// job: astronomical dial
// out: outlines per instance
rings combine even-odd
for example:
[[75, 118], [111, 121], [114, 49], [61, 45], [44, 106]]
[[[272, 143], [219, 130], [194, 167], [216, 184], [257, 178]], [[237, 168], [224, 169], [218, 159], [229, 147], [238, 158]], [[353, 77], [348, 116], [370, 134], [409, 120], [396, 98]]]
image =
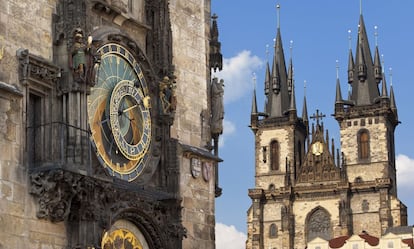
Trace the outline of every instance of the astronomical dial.
[[96, 153], [99, 161], [109, 174], [124, 180], [131, 181], [137, 178], [142, 172], [146, 166], [150, 158], [149, 151], [151, 147], [152, 136], [151, 115], [151, 102], [146, 81], [139, 64], [128, 50], [119, 44], [109, 43], [97, 49], [101, 56], [101, 62], [97, 70], [96, 79], [96, 85], [91, 88], [91, 93], [88, 97], [88, 116], [91, 133], [91, 138], [92, 144], [96, 149]]

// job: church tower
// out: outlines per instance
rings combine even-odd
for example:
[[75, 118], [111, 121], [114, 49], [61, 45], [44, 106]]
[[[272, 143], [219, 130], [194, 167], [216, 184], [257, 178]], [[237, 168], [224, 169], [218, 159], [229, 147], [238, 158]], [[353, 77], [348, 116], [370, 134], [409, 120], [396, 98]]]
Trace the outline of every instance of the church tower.
[[248, 237], [247, 248], [263, 248], [263, 243], [268, 244], [267, 239], [270, 235], [272, 241], [276, 241], [285, 247], [291, 247], [293, 242], [292, 238], [289, 234], [293, 233], [292, 218], [292, 202], [286, 193], [289, 192], [295, 180], [298, 168], [302, 163], [307, 135], [307, 114], [305, 110], [304, 114], [305, 118], [298, 117], [296, 107], [292, 60], [291, 58], [287, 69], [282, 42], [280, 27], [278, 23], [274, 48], [274, 55], [271, 70], [268, 62], [266, 66], [265, 83], [264, 93], [266, 97], [265, 112], [257, 112], [256, 92], [254, 92], [251, 116], [251, 128], [255, 136], [255, 167], [256, 171], [255, 188], [248, 191], [253, 203], [248, 212]]
[[[338, 79], [337, 86], [334, 117], [338, 122], [340, 127], [341, 147], [343, 159], [346, 165], [347, 180], [350, 184], [352, 217], [353, 216], [353, 228], [358, 232], [364, 229], [376, 234], [382, 234], [387, 227], [400, 226], [407, 223], [405, 207], [397, 198], [397, 185], [395, 159], [394, 132], [399, 122], [392, 84], [388, 95], [386, 80], [380, 57], [379, 50], [376, 44], [373, 58], [371, 53], [364, 21], [362, 13], [359, 20], [357, 44], [354, 57], [351, 48], [349, 52], [348, 73], [348, 82], [351, 87], [348, 99], [343, 100]], [[375, 209], [379, 213], [372, 213]]]
[[247, 213], [248, 236], [246, 245], [248, 249], [287, 248], [305, 248], [307, 243], [318, 237], [327, 240], [337, 237], [365, 231], [374, 236], [381, 236], [388, 227], [407, 225], [406, 206], [397, 199], [395, 160], [394, 131], [399, 122], [392, 86], [388, 92], [377, 46], [372, 58], [362, 14], [360, 15], [358, 38], [355, 59], [351, 49], [349, 55], [348, 81], [351, 85], [352, 90], [348, 99], [343, 99], [338, 75], [337, 82], [334, 118], [339, 122], [340, 130], [341, 148], [337, 150], [321, 120], [326, 116], [318, 111], [309, 117], [314, 120], [310, 130], [305, 97], [301, 117], [297, 115], [295, 99], [292, 58], [286, 70], [280, 27], [278, 23], [272, 68], [267, 64], [265, 75], [265, 108], [263, 112], [258, 111], [255, 90], [253, 96], [251, 116], [251, 128], [255, 137], [255, 187], [249, 190], [249, 196], [253, 202]]

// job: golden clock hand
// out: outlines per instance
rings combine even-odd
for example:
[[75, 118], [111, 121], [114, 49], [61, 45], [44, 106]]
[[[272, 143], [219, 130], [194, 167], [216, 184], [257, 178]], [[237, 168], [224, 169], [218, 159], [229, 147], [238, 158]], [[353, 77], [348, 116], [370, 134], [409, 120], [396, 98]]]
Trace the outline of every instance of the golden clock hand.
[[134, 105], [123, 110], [122, 109], [122, 113], [124, 113], [133, 109], [137, 107], [139, 105], [136, 105], [138, 104]]

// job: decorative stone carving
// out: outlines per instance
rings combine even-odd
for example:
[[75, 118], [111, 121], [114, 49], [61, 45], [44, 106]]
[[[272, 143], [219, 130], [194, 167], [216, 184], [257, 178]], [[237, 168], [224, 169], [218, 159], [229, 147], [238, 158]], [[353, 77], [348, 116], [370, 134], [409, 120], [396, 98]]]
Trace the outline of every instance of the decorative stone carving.
[[224, 96], [224, 80], [218, 80], [218, 78], [213, 78], [211, 86], [211, 110], [212, 114], [211, 121], [211, 132], [214, 138], [215, 137], [219, 135], [222, 134], [223, 130], [224, 108], [223, 98]]
[[328, 240], [331, 238], [331, 227], [329, 214], [324, 210], [319, 208], [314, 211], [310, 215], [307, 222], [307, 233], [308, 231], [307, 241], [310, 241], [315, 238], [318, 237]]
[[[148, 233], [149, 233], [155, 248], [179, 248], [182, 239], [187, 233], [180, 221], [181, 213], [181, 201], [174, 198], [166, 193], [153, 190], [144, 190], [137, 187], [133, 189], [129, 186], [104, 181], [59, 169], [30, 173], [30, 193], [38, 199], [38, 218], [48, 219], [53, 222], [67, 221], [74, 225], [69, 226], [69, 234], [75, 234], [83, 225], [87, 228], [92, 224], [98, 224], [101, 229], [107, 229], [116, 219], [127, 219], [137, 224]], [[72, 244], [76, 244], [73, 238], [69, 238]], [[90, 246], [96, 242], [90, 241]], [[172, 237], [176, 240], [167, 240]]]
[[176, 83], [175, 78], [171, 79], [167, 76], [165, 76], [161, 82], [159, 84], [159, 94], [161, 113], [164, 114], [169, 114], [174, 112], [176, 108], [176, 98], [175, 93]]
[[56, 84], [61, 76], [61, 69], [57, 66], [52, 63], [32, 54], [30, 54], [28, 49], [19, 49], [17, 52], [19, 63], [19, 78], [25, 86], [29, 81], [33, 82], [42, 82], [37, 86], [31, 85], [38, 90], [45, 87], [45, 88], [50, 89], [54, 87], [54, 84]]

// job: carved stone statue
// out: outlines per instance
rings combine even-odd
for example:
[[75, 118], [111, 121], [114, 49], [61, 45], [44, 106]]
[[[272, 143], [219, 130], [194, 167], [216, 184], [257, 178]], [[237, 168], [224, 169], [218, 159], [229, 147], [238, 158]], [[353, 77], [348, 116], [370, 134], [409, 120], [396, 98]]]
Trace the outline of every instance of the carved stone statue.
[[83, 31], [79, 28], [77, 28], [73, 33], [73, 44], [71, 54], [71, 61], [70, 66], [73, 70], [74, 80], [79, 82], [80, 80], [84, 80], [85, 78], [86, 56], [86, 48], [87, 50], [84, 40], [84, 36]]
[[217, 78], [213, 78], [212, 84], [211, 87], [211, 132], [213, 136], [217, 136], [221, 134], [222, 134], [223, 130], [224, 108], [223, 98], [224, 94], [224, 80], [221, 79], [219, 82]]
[[70, 62], [69, 63], [72, 70], [74, 82], [83, 83], [91, 86], [95, 86], [95, 68], [100, 62], [100, 56], [96, 53], [96, 49], [92, 45], [93, 39], [90, 35], [85, 43], [84, 37], [84, 33], [82, 29], [76, 28], [73, 33], [73, 43], [71, 51], [71, 55], [69, 58]]
[[161, 82], [159, 84], [159, 93], [161, 104], [161, 110], [163, 114], [171, 113], [176, 110], [176, 106], [175, 85], [175, 81], [170, 79], [169, 77], [165, 76]]

